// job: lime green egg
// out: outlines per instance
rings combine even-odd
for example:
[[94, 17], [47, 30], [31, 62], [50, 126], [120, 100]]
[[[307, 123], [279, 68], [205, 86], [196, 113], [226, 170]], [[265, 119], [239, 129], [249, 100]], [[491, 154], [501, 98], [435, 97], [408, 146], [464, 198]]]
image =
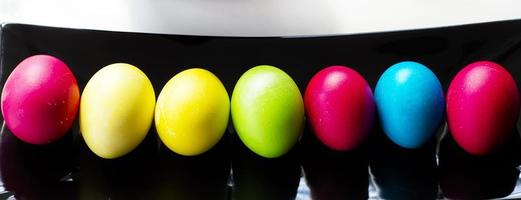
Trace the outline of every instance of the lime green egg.
[[303, 130], [304, 122], [304, 108], [302, 96], [296, 84], [290, 76], [280, 69], [272, 66], [262, 65], [250, 69], [241, 76], [234, 89], [231, 100], [231, 110], [233, 123], [238, 136], [247, 147], [258, 155], [268, 158], [280, 157], [290, 151], [297, 142]]

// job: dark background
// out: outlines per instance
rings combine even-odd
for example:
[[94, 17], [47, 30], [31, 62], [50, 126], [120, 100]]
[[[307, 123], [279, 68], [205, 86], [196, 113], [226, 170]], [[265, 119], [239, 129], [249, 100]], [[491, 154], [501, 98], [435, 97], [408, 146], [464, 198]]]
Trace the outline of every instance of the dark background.
[[[521, 144], [518, 130], [513, 130], [512, 139], [500, 149], [489, 156], [475, 157], [464, 152], [458, 147], [442, 125], [437, 136], [419, 149], [407, 150], [396, 146], [384, 136], [377, 119], [371, 137], [361, 148], [351, 152], [334, 152], [321, 145], [307, 127], [299, 144], [288, 155], [275, 159], [265, 159], [255, 155], [242, 145], [235, 134], [231, 123], [225, 136], [215, 148], [201, 156], [191, 157], [179, 156], [162, 146], [153, 127], [142, 144], [130, 154], [116, 160], [104, 160], [91, 153], [79, 135], [77, 122], [68, 136], [54, 144], [43, 146], [32, 146], [19, 141], [3, 126], [0, 142], [0, 173], [2, 182], [9, 193], [0, 194], [3, 199], [13, 194], [18, 198], [41, 199], [166, 199], [295, 199], [300, 177], [304, 174], [313, 199], [365, 199], [369, 197], [368, 184], [379, 187], [378, 197], [390, 199], [433, 199], [442, 197], [470, 199], [504, 197], [511, 193], [520, 174], [516, 168], [521, 162]], [[215, 37], [149, 34], [67, 29], [15, 24], [4, 24], [1, 29], [0, 58], [2, 86], [10, 73], [19, 62], [31, 55], [48, 54], [63, 60], [75, 74], [81, 90], [96, 71], [109, 64], [123, 62], [139, 67], [151, 80], [157, 95], [168, 80], [182, 70], [195, 67], [208, 69], [220, 78], [230, 95], [236, 82], [245, 71], [254, 66], [265, 64], [281, 68], [293, 78], [303, 93], [310, 78], [322, 68], [332, 65], [344, 65], [357, 70], [369, 83], [373, 89], [383, 71], [397, 62], [408, 60], [420, 62], [428, 67], [437, 75], [446, 91], [450, 81], [461, 68], [474, 61], [489, 60], [497, 62], [511, 72], [519, 87], [521, 80], [521, 20], [440, 28], [353, 35], [305, 37]]]

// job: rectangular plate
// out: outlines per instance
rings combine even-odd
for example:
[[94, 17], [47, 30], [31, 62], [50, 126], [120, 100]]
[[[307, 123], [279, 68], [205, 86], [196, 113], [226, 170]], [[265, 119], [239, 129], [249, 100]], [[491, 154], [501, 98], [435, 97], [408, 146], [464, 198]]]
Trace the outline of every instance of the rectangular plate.
[[[18, 141], [3, 125], [0, 147], [0, 172], [1, 176], [0, 197], [38, 197], [76, 199], [123, 198], [158, 199], [175, 197], [189, 199], [271, 199], [348, 198], [411, 198], [415, 199], [448, 197], [453, 198], [495, 198], [519, 196], [521, 192], [518, 167], [521, 159], [519, 136], [507, 145], [506, 150], [488, 157], [478, 158], [467, 155], [459, 149], [445, 129], [440, 130], [439, 140], [434, 139], [422, 148], [415, 150], [403, 150], [388, 142], [378, 126], [364, 147], [352, 152], [336, 153], [323, 149], [307, 128], [300, 144], [286, 156], [272, 160], [262, 159], [248, 151], [237, 138], [231, 126], [219, 144], [209, 152], [201, 156], [189, 158], [175, 155], [163, 146], [152, 129], [143, 143], [129, 155], [115, 160], [102, 160], [91, 153], [82, 140], [76, 122], [71, 134], [57, 143], [45, 146], [31, 146]], [[15, 66], [26, 57], [37, 54], [49, 54], [61, 59], [70, 67], [76, 76], [81, 90], [96, 71], [107, 65], [118, 62], [130, 63], [144, 71], [151, 80], [157, 95], [170, 77], [185, 69], [195, 67], [206, 68], [220, 78], [230, 95], [241, 73], [254, 66], [265, 64], [281, 68], [291, 76], [303, 92], [310, 78], [320, 69], [332, 65], [348, 66], [358, 71], [373, 88], [382, 72], [393, 64], [405, 60], [417, 61], [427, 66], [437, 75], [446, 91], [451, 80], [462, 67], [474, 61], [487, 60], [498, 62], [510, 71], [519, 85], [521, 78], [521, 20], [407, 31], [352, 35], [301, 37], [220, 37], [132, 33], [56, 28], [17, 24], [5, 24], [1, 27], [0, 60], [2, 86]]]

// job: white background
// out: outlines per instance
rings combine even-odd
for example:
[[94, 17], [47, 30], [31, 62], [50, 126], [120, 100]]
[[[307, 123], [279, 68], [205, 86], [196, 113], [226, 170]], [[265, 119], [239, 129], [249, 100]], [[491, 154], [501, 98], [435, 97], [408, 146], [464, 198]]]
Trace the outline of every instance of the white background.
[[521, 19], [521, 1], [515, 0], [360, 0], [220, 0], [89, 0], [85, 1], [65, 0], [0, 0], [0, 22], [14, 22], [67, 27], [140, 32], [169, 33], [208, 35], [293, 35], [342, 34], [433, 27], [510, 19]]

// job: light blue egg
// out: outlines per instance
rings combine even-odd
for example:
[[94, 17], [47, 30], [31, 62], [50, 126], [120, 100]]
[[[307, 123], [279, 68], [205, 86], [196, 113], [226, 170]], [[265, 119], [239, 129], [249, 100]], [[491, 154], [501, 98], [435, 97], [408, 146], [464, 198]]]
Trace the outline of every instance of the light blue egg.
[[429, 69], [420, 63], [409, 61], [404, 61], [393, 65], [384, 72], [377, 83], [375, 90], [375, 99], [379, 116], [383, 130], [388, 137], [395, 143], [404, 148], [417, 148], [421, 146], [431, 139], [441, 125], [443, 118], [445, 106], [444, 93], [440, 82], [434, 73]]

